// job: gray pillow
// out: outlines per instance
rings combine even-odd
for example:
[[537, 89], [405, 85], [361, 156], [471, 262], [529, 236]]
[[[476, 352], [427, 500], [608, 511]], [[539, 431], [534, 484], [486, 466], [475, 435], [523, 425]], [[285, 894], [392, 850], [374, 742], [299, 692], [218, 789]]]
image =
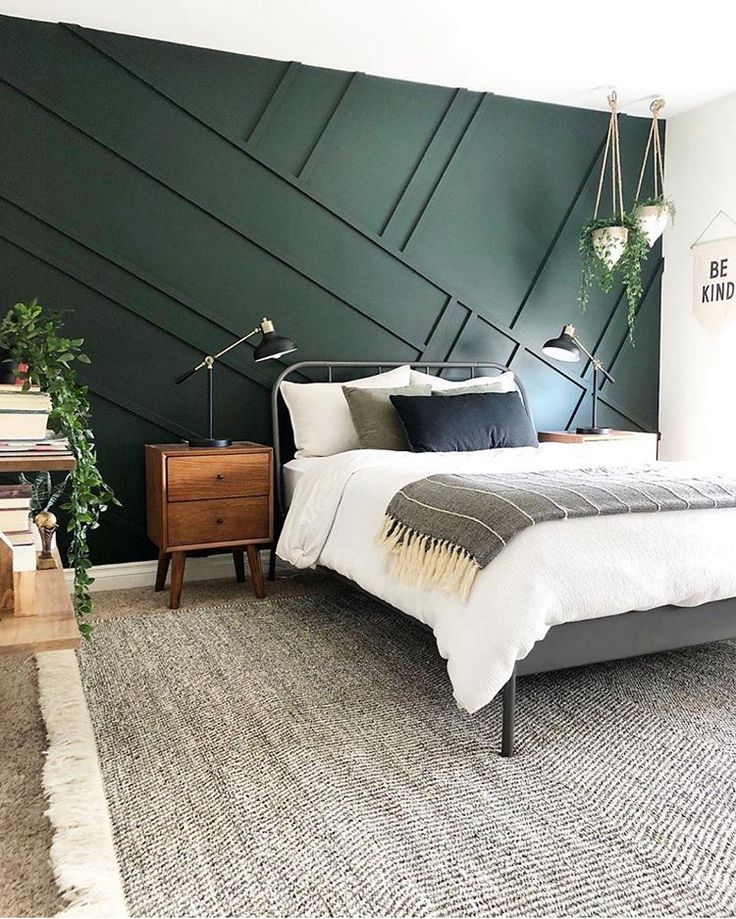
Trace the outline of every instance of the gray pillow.
[[474, 386], [460, 387], [448, 389], [441, 389], [433, 390], [432, 395], [443, 396], [448, 396], [478, 393], [495, 392], [497, 393], [505, 391], [497, 384], [491, 383], [487, 383]]
[[352, 387], [348, 385], [342, 387], [361, 448], [410, 451], [411, 447], [400, 419], [390, 400], [390, 395], [413, 396], [427, 396], [431, 394], [431, 384], [417, 384], [401, 388], [375, 389]]

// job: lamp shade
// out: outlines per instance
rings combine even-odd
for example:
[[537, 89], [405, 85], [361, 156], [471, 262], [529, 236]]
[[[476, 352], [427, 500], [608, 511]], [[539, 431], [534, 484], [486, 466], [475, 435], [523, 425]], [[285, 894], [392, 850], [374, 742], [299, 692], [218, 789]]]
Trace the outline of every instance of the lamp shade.
[[542, 348], [543, 353], [547, 356], [560, 361], [571, 362], [578, 362], [581, 358], [581, 351], [574, 339], [575, 329], [569, 325], [565, 325], [559, 337], [546, 341]]
[[262, 327], [267, 326], [263, 330], [263, 336], [262, 341], [258, 344], [254, 350], [254, 359], [256, 362], [278, 358], [286, 354], [296, 350], [296, 346], [291, 339], [276, 334], [271, 323], [267, 320], [263, 320]]

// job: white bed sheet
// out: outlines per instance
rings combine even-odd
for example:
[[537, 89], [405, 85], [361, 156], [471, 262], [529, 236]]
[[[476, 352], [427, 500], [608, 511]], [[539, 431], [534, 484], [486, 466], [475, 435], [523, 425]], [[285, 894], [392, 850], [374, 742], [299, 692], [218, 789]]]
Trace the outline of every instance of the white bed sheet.
[[291, 504], [292, 498], [297, 484], [308, 470], [317, 468], [323, 457], [299, 457], [287, 462], [283, 467], [283, 479], [284, 499], [285, 507], [288, 508]]
[[277, 548], [278, 556], [301, 568], [320, 563], [354, 580], [366, 590], [432, 627], [441, 655], [446, 658], [454, 695], [459, 705], [472, 713], [488, 703], [506, 682], [517, 659], [522, 659], [553, 625], [672, 604], [688, 607], [736, 595], [736, 509], [705, 510], [621, 515], [546, 522], [522, 531], [478, 577], [467, 603], [450, 594], [401, 584], [391, 576], [384, 552], [375, 544], [386, 506], [395, 492], [409, 482], [437, 472], [507, 471], [590, 465], [590, 452], [550, 442], [539, 447], [456, 454], [417, 454], [383, 451], [355, 451], [318, 459], [301, 473]]

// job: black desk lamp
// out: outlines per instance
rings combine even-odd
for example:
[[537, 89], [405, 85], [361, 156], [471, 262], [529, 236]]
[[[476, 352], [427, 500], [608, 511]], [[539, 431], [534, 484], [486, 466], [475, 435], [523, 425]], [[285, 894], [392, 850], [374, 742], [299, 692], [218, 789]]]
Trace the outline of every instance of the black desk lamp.
[[254, 360], [258, 362], [270, 359], [276, 359], [297, 349], [292, 339], [276, 335], [272, 321], [264, 317], [260, 324], [245, 335], [214, 355], [208, 355], [195, 367], [176, 378], [175, 383], [180, 384], [202, 368], [206, 368], [207, 376], [208, 438], [188, 440], [190, 447], [226, 447], [231, 445], [232, 440], [224, 438], [214, 438], [213, 433], [213, 365], [223, 355], [261, 331], [263, 338], [254, 350]]
[[578, 362], [581, 358], [581, 351], [590, 359], [593, 369], [592, 394], [592, 423], [590, 427], [577, 427], [576, 432], [580, 434], [609, 434], [612, 429], [608, 427], [598, 427], [597, 422], [598, 372], [611, 382], [615, 382], [612, 376], [605, 369], [598, 358], [589, 351], [577, 336], [574, 326], [568, 324], [564, 326], [562, 332], [558, 338], [548, 340], [542, 347], [543, 354], [560, 361], [569, 362]]

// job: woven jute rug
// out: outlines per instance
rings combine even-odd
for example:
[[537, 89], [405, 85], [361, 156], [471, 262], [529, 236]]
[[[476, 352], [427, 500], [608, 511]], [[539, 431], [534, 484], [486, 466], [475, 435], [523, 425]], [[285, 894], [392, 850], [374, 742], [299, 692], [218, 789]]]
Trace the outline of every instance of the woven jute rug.
[[520, 756], [508, 761], [498, 757], [500, 707], [494, 703], [476, 716], [463, 715], [453, 702], [445, 668], [429, 633], [356, 592], [322, 585], [305, 595], [99, 622], [93, 643], [82, 650], [79, 664], [97, 741], [127, 902], [132, 915], [733, 915], [736, 908], [736, 644], [728, 643], [524, 679], [519, 684]]

